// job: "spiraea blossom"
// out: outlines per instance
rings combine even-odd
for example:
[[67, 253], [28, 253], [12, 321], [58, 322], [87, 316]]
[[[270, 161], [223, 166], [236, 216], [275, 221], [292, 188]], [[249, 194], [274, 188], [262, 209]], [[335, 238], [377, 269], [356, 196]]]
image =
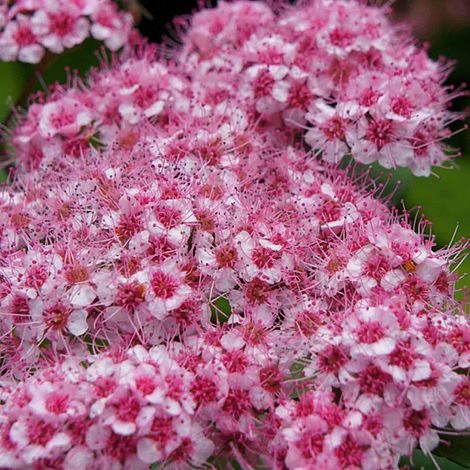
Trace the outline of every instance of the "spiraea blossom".
[[386, 15], [386, 7], [369, 6], [364, 2], [341, 0], [316, 0], [307, 2], [302, 7], [288, 8], [277, 15], [264, 3], [238, 2], [234, 4], [223, 1], [214, 12], [202, 12], [195, 15], [190, 32], [183, 37], [183, 48], [178, 54], [180, 67], [214, 88], [224, 88], [232, 95], [272, 124], [303, 129], [306, 141], [313, 154], [321, 154], [325, 160], [338, 163], [346, 154], [363, 163], [379, 162], [385, 168], [408, 167], [418, 176], [429, 176], [432, 166], [441, 165], [452, 157], [454, 153], [441, 142], [450, 133], [445, 127], [456, 118], [448, 111], [448, 104], [453, 95], [448, 93], [442, 85], [449, 68], [431, 61], [402, 28], [392, 24]]
[[[299, 6], [271, 8], [266, 3], [238, 1], [198, 12], [184, 31], [181, 47], [165, 58], [152, 45], [134, 44], [81, 79], [75, 76], [32, 99], [27, 111], [16, 111], [16, 124], [7, 137], [16, 167], [0, 198], [0, 467], [72, 469], [227, 468], [236, 462], [242, 469], [394, 469], [417, 449], [430, 456], [449, 434], [465, 433], [470, 426], [470, 328], [465, 305], [456, 300], [454, 265], [462, 255], [466, 242], [438, 250], [427, 220], [390, 207], [390, 198], [363, 165], [376, 160], [385, 167], [406, 166], [422, 176], [452, 156], [441, 141], [453, 116], [446, 107], [452, 96], [442, 84], [446, 72], [426, 56], [402, 29], [391, 24], [385, 8], [354, 1], [313, 0]], [[109, 16], [103, 3], [75, 1], [92, 22]], [[344, 155], [352, 155], [358, 162], [346, 168], [337, 165]], [[103, 40], [107, 30], [101, 22], [91, 33]], [[49, 14], [42, 5], [28, 20]]]
[[39, 63], [47, 52], [58, 54], [83, 42], [86, 38], [91, 37], [104, 42], [107, 47], [112, 50], [117, 50], [127, 43], [132, 29], [132, 18], [130, 14], [119, 10], [116, 4], [110, 0], [19, 0], [12, 2], [1, 0], [5, 3], [0, 12], [0, 60], [5, 61], [12, 61], [16, 60], [29, 63]]

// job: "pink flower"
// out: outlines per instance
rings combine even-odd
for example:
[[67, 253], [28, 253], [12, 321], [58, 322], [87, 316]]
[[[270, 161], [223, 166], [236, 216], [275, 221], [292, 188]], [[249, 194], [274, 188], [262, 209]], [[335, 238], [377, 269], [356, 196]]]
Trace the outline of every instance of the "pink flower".
[[284, 80], [287, 75], [289, 70], [287, 66], [281, 64], [279, 65], [255, 65], [249, 68], [246, 72], [248, 82], [246, 86], [243, 98], [248, 99], [254, 99], [256, 108], [259, 113], [264, 113], [271, 114], [282, 110], [286, 107], [289, 94], [289, 84]]
[[348, 146], [346, 142], [346, 131], [348, 124], [348, 113], [339, 109], [334, 109], [326, 104], [322, 101], [317, 101], [310, 109], [306, 116], [306, 119], [313, 122], [314, 127], [308, 130], [305, 136], [305, 140], [314, 150], [321, 150], [326, 161], [335, 163], [340, 161], [348, 152]]
[[38, 43], [38, 39], [32, 29], [32, 23], [31, 18], [22, 14], [18, 14], [13, 21], [8, 22], [5, 29], [0, 35], [0, 58], [4, 61], [18, 60], [23, 62], [32, 63], [39, 63], [44, 55], [44, 48]]
[[101, 2], [94, 10], [91, 15], [92, 24], [90, 30], [93, 37], [104, 42], [107, 47], [112, 50], [116, 50], [120, 48], [125, 44], [132, 26], [132, 19], [131, 14], [119, 12], [114, 3], [108, 2]]
[[191, 293], [192, 289], [185, 283], [185, 273], [178, 268], [174, 260], [168, 260], [166, 263], [149, 274], [149, 290], [147, 296], [149, 303], [149, 308], [151, 312], [156, 318], [161, 319], [167, 316], [169, 312], [181, 306]]
[[370, 163], [374, 161], [379, 161], [381, 165], [387, 168], [394, 168], [398, 166], [409, 166], [413, 158], [413, 153], [410, 144], [405, 140], [408, 134], [407, 130], [403, 124], [396, 121], [382, 117], [379, 113], [371, 112], [371, 118], [361, 118], [355, 129], [350, 131], [346, 138], [351, 148], [352, 156], [362, 163]]
[[359, 307], [357, 312], [348, 318], [344, 327], [344, 338], [343, 343], [351, 347], [351, 356], [363, 356], [376, 357], [382, 355], [391, 353], [395, 348], [396, 338], [399, 334], [399, 326], [396, 318], [388, 310], [371, 307], [366, 306], [364, 307]]
[[56, 0], [44, 0], [44, 9], [38, 10], [33, 16], [31, 21], [34, 33], [41, 37], [41, 42], [43, 46], [55, 53], [61, 53], [66, 48], [71, 48], [84, 41], [89, 33], [89, 21], [85, 18], [80, 16], [80, 11], [74, 8], [66, 8], [65, 3], [54, 1]]
[[90, 111], [79, 101], [70, 97], [65, 97], [54, 102], [47, 103], [42, 109], [39, 124], [39, 131], [43, 137], [53, 137], [59, 134], [65, 137], [70, 137], [79, 133], [82, 127], [86, 126], [91, 123], [92, 117]]

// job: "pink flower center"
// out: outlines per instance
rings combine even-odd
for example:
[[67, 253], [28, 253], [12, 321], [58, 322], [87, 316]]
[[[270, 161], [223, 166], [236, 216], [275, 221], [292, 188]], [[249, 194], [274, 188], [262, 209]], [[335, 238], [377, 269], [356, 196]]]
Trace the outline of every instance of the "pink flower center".
[[156, 386], [155, 382], [153, 378], [154, 377], [146, 376], [141, 376], [136, 379], [136, 388], [140, 391], [145, 395], [151, 394], [155, 390]]
[[313, 96], [306, 83], [296, 82], [291, 86], [288, 100], [290, 107], [306, 110], [311, 101]]
[[368, 259], [363, 269], [363, 273], [368, 276], [378, 281], [382, 279], [382, 278], [390, 269], [390, 264], [383, 256], [371, 254]]
[[64, 146], [64, 154], [72, 157], [77, 158], [81, 157], [89, 148], [89, 144], [88, 139], [80, 138], [73, 139], [67, 140]]
[[232, 268], [235, 264], [238, 257], [237, 252], [234, 248], [228, 245], [226, 245], [218, 248], [216, 252], [216, 260], [220, 267], [225, 268]]
[[462, 381], [457, 387], [455, 391], [455, 399], [458, 404], [468, 407], [470, 407], [470, 379], [466, 378], [462, 380]]
[[319, 353], [318, 358], [318, 368], [321, 372], [326, 373], [330, 373], [337, 374], [347, 361], [347, 358], [344, 352], [337, 346], [329, 345], [324, 350]]
[[405, 344], [401, 344], [397, 345], [396, 349], [391, 353], [389, 361], [391, 365], [397, 366], [405, 370], [409, 370], [413, 364], [415, 359], [416, 355], [412, 349], [409, 341]]
[[246, 357], [243, 352], [237, 351], [229, 351], [224, 354], [222, 361], [228, 372], [232, 373], [237, 372], [244, 372], [248, 366], [248, 361]]
[[325, 124], [322, 129], [324, 133], [328, 140], [344, 140], [345, 134], [344, 121], [338, 117], [334, 117]]
[[303, 433], [299, 440], [295, 442], [295, 446], [301, 451], [303, 457], [307, 459], [318, 456], [321, 452], [323, 448], [323, 444], [325, 435], [325, 432], [321, 431], [310, 430]]
[[380, 323], [376, 322], [368, 322], [360, 325], [360, 326], [356, 331], [357, 338], [360, 343], [370, 344], [375, 343], [384, 337], [384, 333], [383, 328]]
[[31, 443], [44, 447], [46, 446], [49, 441], [53, 438], [56, 431], [50, 424], [45, 422], [41, 420], [33, 421], [28, 423], [28, 436]]
[[335, 28], [329, 35], [330, 40], [332, 44], [338, 47], [346, 47], [352, 44], [353, 36], [350, 31], [344, 30], [346, 29]]
[[117, 460], [124, 465], [124, 461], [130, 456], [135, 455], [136, 451], [136, 440], [129, 436], [123, 436], [112, 433], [108, 440], [106, 447], [106, 453], [111, 457]]
[[124, 307], [130, 311], [134, 311], [137, 307], [139, 305], [144, 301], [146, 293], [146, 286], [136, 281], [134, 281], [120, 286], [117, 294], [116, 303], [120, 306]]
[[170, 375], [166, 377], [167, 392], [167, 396], [172, 399], [176, 400], [180, 400], [183, 395], [184, 383], [182, 377], [178, 375]]
[[367, 131], [367, 137], [369, 141], [375, 144], [378, 150], [381, 150], [382, 148], [393, 140], [393, 130], [391, 121], [384, 120], [376, 121], [372, 120], [369, 124]]
[[139, 87], [134, 94], [134, 98], [136, 105], [142, 108], [146, 108], [149, 104], [155, 101], [159, 89], [155, 86], [139, 86]]
[[219, 138], [217, 138], [203, 144], [198, 145], [196, 150], [196, 154], [203, 160], [212, 166], [218, 164], [223, 154], [223, 147]]
[[412, 106], [408, 99], [404, 97], [397, 97], [392, 100], [391, 107], [392, 110], [395, 114], [409, 118], [410, 116], [411, 118], [412, 110]]
[[260, 370], [259, 375], [261, 387], [271, 393], [276, 393], [280, 388], [281, 384], [283, 380], [283, 375], [275, 365], [267, 366]]
[[253, 83], [254, 93], [256, 98], [260, 98], [268, 96], [271, 94], [275, 81], [271, 74], [268, 70], [261, 70], [258, 74]]
[[52, 329], [57, 331], [65, 329], [71, 312], [70, 308], [65, 307], [62, 303], [57, 303], [57, 304], [43, 312], [43, 316], [46, 326]]
[[199, 223], [201, 230], [209, 232], [213, 232], [216, 226], [212, 214], [209, 210], [196, 210], [195, 214]]
[[360, 99], [360, 104], [364, 106], [369, 107], [375, 104], [378, 100], [380, 96], [380, 94], [375, 90], [371, 88], [368, 88], [362, 95]]
[[13, 35], [14, 39], [18, 45], [18, 46], [23, 47], [36, 43], [36, 38], [29, 27], [27, 26], [19, 26], [17, 30]]
[[466, 331], [460, 331], [459, 329], [455, 329], [449, 337], [449, 340], [451, 344], [460, 355], [464, 354], [470, 351], [470, 333]]
[[419, 411], [417, 410], [406, 410], [404, 418], [403, 423], [406, 430], [415, 437], [419, 437], [427, 432], [431, 423], [430, 417], [425, 409]]
[[53, 33], [62, 38], [67, 35], [71, 33], [76, 22], [76, 18], [72, 17], [73, 16], [66, 14], [63, 10], [59, 13], [55, 14], [49, 14], [50, 24], [50, 29]]
[[267, 301], [268, 295], [269, 285], [265, 282], [258, 278], [254, 278], [248, 285], [246, 289], [246, 296], [248, 301], [253, 304], [261, 304]]
[[164, 227], [169, 229], [177, 227], [181, 222], [182, 218], [181, 211], [172, 207], [165, 206], [161, 206], [155, 211], [155, 215], [157, 219]]
[[262, 324], [250, 322], [244, 327], [243, 332], [243, 339], [249, 344], [254, 346], [258, 345], [263, 342], [266, 336], [267, 332], [266, 328]]
[[121, 218], [115, 232], [121, 243], [125, 243], [133, 236], [138, 233], [142, 230], [142, 225], [140, 219], [137, 215], [125, 215], [121, 217]]
[[86, 281], [89, 277], [88, 269], [84, 266], [78, 264], [68, 269], [65, 274], [65, 277], [70, 284], [74, 284], [79, 283]]
[[110, 377], [98, 377], [94, 383], [95, 392], [98, 397], [106, 397], [112, 394], [117, 387], [116, 381]]
[[153, 440], [160, 444], [164, 444], [173, 437], [173, 422], [171, 418], [163, 417], [155, 417], [153, 420], [152, 425], [150, 430], [150, 434]]
[[134, 422], [138, 415], [141, 409], [140, 401], [134, 396], [131, 395], [119, 401], [116, 405], [116, 417], [120, 420], [126, 422]]
[[200, 315], [200, 307], [198, 302], [193, 300], [186, 300], [181, 306], [176, 309], [172, 310], [172, 316], [181, 327], [184, 327], [195, 323]]
[[179, 285], [175, 279], [170, 275], [160, 271], [153, 274], [151, 281], [151, 286], [156, 296], [163, 299], [168, 299], [174, 296]]
[[310, 337], [318, 330], [319, 324], [319, 320], [315, 314], [309, 311], [305, 311], [297, 314], [295, 321], [295, 326], [298, 331], [304, 336]]
[[281, 252], [276, 252], [267, 248], [263, 247], [259, 247], [253, 251], [252, 255], [252, 259], [256, 267], [260, 269], [268, 269], [273, 267], [276, 260], [278, 260], [281, 256]]
[[261, 63], [271, 65], [279, 65], [284, 63], [284, 54], [277, 48], [273, 46], [268, 46], [262, 51], [258, 52], [257, 57], [258, 55], [258, 63]]
[[51, 113], [50, 119], [51, 125], [56, 129], [60, 129], [75, 123], [76, 119], [76, 113], [72, 112], [64, 107], [61, 108], [52, 114]]
[[419, 157], [427, 157], [429, 152], [429, 144], [432, 139], [424, 133], [418, 130], [414, 135], [411, 141], [415, 155]]
[[193, 444], [190, 438], [185, 437], [182, 441], [181, 445], [171, 453], [169, 458], [174, 462], [186, 462], [190, 461], [193, 451]]
[[48, 396], [45, 404], [48, 411], [55, 414], [61, 414], [66, 412], [69, 403], [69, 399], [68, 395], [57, 393], [53, 393]]
[[338, 257], [334, 257], [332, 258], [331, 258], [326, 266], [326, 269], [329, 274], [333, 274], [342, 270], [347, 264], [347, 260], [343, 258]]
[[381, 370], [376, 366], [371, 364], [359, 374], [359, 380], [363, 393], [369, 393], [379, 395], [383, 393], [385, 385], [390, 379], [390, 376]]
[[212, 380], [207, 377], [196, 377], [191, 388], [191, 392], [195, 399], [199, 404], [206, 404], [211, 402], [215, 402], [217, 398], [217, 388], [215, 384]]
[[236, 389], [230, 391], [224, 403], [223, 410], [227, 412], [229, 415], [235, 419], [239, 419], [241, 415], [247, 411], [251, 408], [251, 402], [249, 396], [249, 392], [246, 390]]
[[362, 459], [364, 452], [367, 448], [367, 446], [361, 445], [354, 440], [349, 434], [341, 445], [335, 449], [335, 453], [337, 457], [340, 464], [340, 468], [358, 468], [362, 467]]

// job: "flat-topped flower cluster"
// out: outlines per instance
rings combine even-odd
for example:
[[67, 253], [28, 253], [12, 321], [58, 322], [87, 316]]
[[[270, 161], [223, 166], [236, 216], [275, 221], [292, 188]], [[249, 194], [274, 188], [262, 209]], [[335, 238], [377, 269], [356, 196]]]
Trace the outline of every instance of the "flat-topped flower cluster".
[[416, 174], [429, 174], [431, 166], [452, 158], [441, 141], [454, 117], [446, 107], [451, 96], [442, 84], [446, 72], [413, 44], [408, 34], [388, 21], [385, 8], [366, 6], [362, 2], [317, 0], [301, 6], [272, 9], [263, 3], [239, 1], [196, 13], [171, 60], [163, 60], [151, 46], [127, 47], [117, 59], [91, 72], [85, 82], [75, 78], [39, 97], [19, 119], [9, 138], [17, 165], [15, 181], [1, 194], [0, 335], [2, 378], [0, 417], [0, 468], [115, 469], [148, 468], [151, 463], [175, 469], [213, 466], [225, 469], [235, 459], [243, 468], [304, 469], [391, 469], [417, 448], [428, 454], [440, 444], [441, 432], [461, 432], [470, 426], [470, 326], [464, 307], [454, 299], [456, 275], [451, 271], [464, 245], [436, 250], [427, 221], [389, 207], [383, 188], [359, 164], [342, 170], [337, 163], [349, 153], [362, 164], [377, 160], [386, 167], [409, 166]]
[[2, 0], [0, 7], [0, 61], [18, 61], [37, 64], [43, 59], [46, 52], [59, 54], [82, 43], [86, 38], [91, 37], [104, 42], [109, 49], [116, 50], [128, 42], [133, 22], [132, 17], [129, 13], [119, 10], [114, 2], [110, 0], [16, 0], [11, 2], [7, 0]]

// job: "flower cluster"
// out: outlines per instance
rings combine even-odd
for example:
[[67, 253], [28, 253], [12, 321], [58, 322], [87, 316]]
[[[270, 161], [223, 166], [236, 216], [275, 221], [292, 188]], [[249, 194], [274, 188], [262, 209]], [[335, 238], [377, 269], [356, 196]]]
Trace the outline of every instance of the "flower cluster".
[[130, 14], [119, 10], [112, 0], [17, 0], [8, 8], [8, 0], [0, 9], [0, 59], [4, 61], [12, 61], [17, 60], [29, 63], [39, 63], [43, 58], [46, 51], [58, 54], [81, 43], [90, 36], [105, 43], [106, 47], [112, 50], [117, 50], [127, 43], [132, 29], [132, 18]]
[[[428, 454], [438, 445], [440, 429], [449, 427], [461, 432], [469, 427], [470, 419], [467, 396], [470, 385], [468, 376], [459, 374], [456, 369], [468, 370], [469, 338], [468, 322], [465, 316], [442, 316], [437, 311], [413, 315], [408, 309], [402, 296], [392, 296], [384, 300], [359, 301], [345, 317], [319, 326], [314, 336], [304, 339], [306, 350], [304, 376], [315, 380], [317, 390], [303, 393], [298, 400], [287, 399], [275, 409], [277, 431], [270, 445], [274, 456], [284, 459], [288, 468], [396, 468], [400, 455], [409, 455], [416, 446]], [[333, 397], [333, 393], [341, 395], [339, 401]]]
[[[400, 458], [418, 448], [429, 454], [441, 441], [441, 432], [460, 432], [470, 426], [470, 327], [462, 305], [455, 300], [455, 277], [451, 268], [462, 253], [463, 245], [436, 250], [428, 222], [390, 208], [383, 189], [360, 164], [343, 170], [336, 164], [340, 156], [351, 153], [360, 161], [380, 160], [386, 167], [400, 163], [427, 174], [432, 162], [430, 142], [419, 160], [409, 129], [434, 126], [441, 134], [450, 118], [442, 71], [397, 28], [391, 26], [383, 8], [365, 6], [362, 2], [313, 0], [307, 5], [273, 11], [263, 3], [238, 1], [196, 14], [173, 60], [162, 60], [153, 47], [137, 45], [89, 74], [85, 82], [72, 76], [66, 86], [55, 85], [47, 95], [38, 95], [10, 135], [17, 176], [0, 197], [0, 373], [0, 466], [8, 468], [147, 468], [151, 463], [177, 469], [210, 466], [226, 468], [234, 458], [244, 469], [266, 465], [274, 469], [396, 468]], [[356, 156], [354, 148], [369, 145], [372, 134], [385, 141], [371, 160]], [[390, 124], [409, 130], [390, 142], [385, 127]], [[410, 113], [389, 110], [409, 99]], [[437, 140], [432, 154], [447, 158]], [[407, 145], [415, 154], [409, 158], [402, 151]], [[359, 102], [362, 95], [371, 97], [368, 105]]]
[[6, 413], [1, 414], [2, 451], [0, 461], [2, 468], [26, 468], [35, 467], [80, 469], [89, 468], [131, 468], [144, 469], [156, 461], [172, 462], [176, 464], [189, 462], [196, 466], [202, 465], [213, 452], [214, 444], [204, 436], [201, 424], [209, 420], [211, 405], [215, 406], [228, 395], [227, 373], [223, 365], [214, 360], [194, 370], [177, 364], [186, 351], [171, 356], [162, 348], [155, 348], [148, 351], [141, 347], [135, 347], [123, 354], [117, 353], [94, 358], [86, 365], [70, 360], [45, 370], [23, 385], [7, 398]]
[[233, 95], [270, 122], [306, 130], [305, 140], [315, 154], [320, 153], [328, 162], [339, 162], [346, 154], [363, 163], [379, 162], [385, 168], [408, 167], [418, 176], [429, 176], [432, 165], [441, 165], [454, 154], [440, 142], [450, 134], [446, 126], [456, 118], [447, 109], [451, 97], [442, 86], [449, 68], [429, 59], [425, 51], [416, 46], [402, 28], [391, 24], [384, 7], [368, 6], [363, 2], [340, 0], [315, 0], [300, 8], [287, 9], [277, 15], [264, 3], [239, 2], [235, 4], [222, 2], [215, 11], [204, 11], [195, 15], [190, 32], [183, 39], [184, 47], [179, 55], [181, 67], [203, 84], [210, 83], [211, 88]]

